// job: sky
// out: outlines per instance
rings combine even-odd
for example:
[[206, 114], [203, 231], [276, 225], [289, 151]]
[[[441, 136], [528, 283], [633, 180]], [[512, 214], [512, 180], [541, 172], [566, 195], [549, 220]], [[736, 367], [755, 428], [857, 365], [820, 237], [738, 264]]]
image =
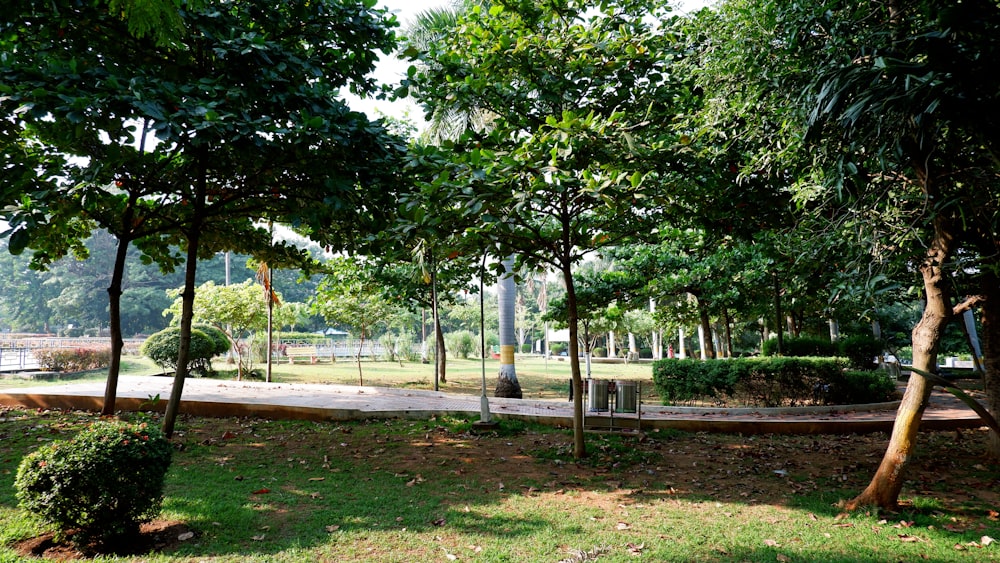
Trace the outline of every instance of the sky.
[[[347, 99], [352, 108], [368, 113], [370, 117], [377, 118], [379, 112], [399, 118], [408, 118], [420, 127], [423, 123], [423, 111], [410, 100], [393, 102], [361, 99], [347, 95]], [[377, 5], [388, 9], [395, 14], [400, 25], [397, 31], [404, 30], [420, 12], [450, 5], [449, 0], [379, 0]], [[376, 69], [374, 76], [380, 83], [396, 84], [405, 76], [408, 64], [389, 54], [382, 56]], [[681, 11], [690, 11], [712, 3], [710, 0], [679, 0], [675, 2]]]

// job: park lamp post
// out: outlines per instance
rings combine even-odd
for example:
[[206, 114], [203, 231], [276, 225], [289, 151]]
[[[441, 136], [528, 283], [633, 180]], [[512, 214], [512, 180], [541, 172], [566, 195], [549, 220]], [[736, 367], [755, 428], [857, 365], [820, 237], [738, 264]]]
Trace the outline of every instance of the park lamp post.
[[480, 275], [480, 328], [481, 350], [481, 417], [479, 422], [473, 424], [477, 427], [493, 429], [497, 427], [497, 422], [493, 421], [489, 409], [489, 403], [486, 391], [486, 375], [485, 322], [484, 289], [484, 284], [486, 253], [484, 253], [482, 263]]

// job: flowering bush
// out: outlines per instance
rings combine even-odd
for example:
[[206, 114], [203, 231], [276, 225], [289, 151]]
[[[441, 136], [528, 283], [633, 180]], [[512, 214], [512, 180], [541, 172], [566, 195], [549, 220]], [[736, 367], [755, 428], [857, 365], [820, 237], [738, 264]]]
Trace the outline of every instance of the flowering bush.
[[27, 455], [20, 463], [15, 480], [16, 495], [21, 506], [55, 525], [60, 535], [75, 529], [72, 541], [79, 545], [104, 544], [138, 532], [141, 523], [152, 520], [160, 511], [165, 476], [171, 460], [172, 448], [156, 426], [115, 421], [98, 421], [82, 431], [72, 440], [52, 442]]
[[100, 348], [50, 348], [33, 350], [32, 354], [36, 359], [43, 370], [61, 372], [71, 372], [105, 368], [110, 365], [111, 351], [109, 347]]

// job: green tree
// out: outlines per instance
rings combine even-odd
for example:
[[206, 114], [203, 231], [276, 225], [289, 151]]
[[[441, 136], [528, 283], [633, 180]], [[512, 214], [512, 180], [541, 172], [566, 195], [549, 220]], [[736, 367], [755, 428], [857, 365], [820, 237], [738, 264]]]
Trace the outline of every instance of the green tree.
[[359, 384], [363, 386], [363, 375], [361, 359], [365, 339], [372, 337], [376, 327], [390, 325], [392, 318], [402, 312], [397, 304], [387, 299], [385, 291], [377, 282], [374, 270], [359, 259], [339, 258], [326, 263], [328, 273], [320, 283], [315, 296], [311, 303], [314, 311], [324, 317], [328, 322], [339, 323], [349, 326], [359, 339], [359, 345], [356, 357], [359, 374]]
[[[925, 299], [923, 315], [912, 331], [914, 375], [910, 378], [886, 454], [869, 487], [847, 506], [896, 506], [907, 463], [913, 456], [920, 419], [931, 391], [931, 383], [919, 373], [936, 371], [938, 346], [946, 324], [967, 308], [982, 303], [984, 320], [992, 315], [996, 302], [996, 238], [984, 234], [997, 231], [996, 185], [999, 111], [990, 101], [1000, 89], [1000, 80], [988, 65], [997, 57], [1000, 8], [994, 2], [978, 1], [946, 6], [933, 2], [900, 0], [878, 5], [850, 5], [832, 2], [805, 4], [732, 1], [722, 5], [719, 19], [710, 24], [716, 50], [709, 56], [716, 76], [723, 124], [734, 124], [733, 115], [744, 116], [737, 133], [759, 148], [747, 170], [796, 171], [796, 196], [803, 210], [814, 210], [829, 223], [860, 234], [855, 239], [877, 264], [888, 255], [898, 263], [912, 263]], [[986, 383], [994, 413], [1000, 405], [997, 388], [1000, 347], [994, 336], [997, 316], [984, 323], [987, 372]], [[975, 272], [980, 288], [956, 305], [955, 278]], [[868, 269], [857, 269], [859, 277], [866, 277]]]
[[[146, 255], [166, 267], [180, 263], [170, 247], [180, 243], [186, 265], [178, 369], [164, 422], [165, 434], [171, 434], [183, 387], [198, 260], [228, 249], [263, 255], [275, 266], [304, 257], [302, 251], [272, 243], [270, 233], [255, 221], [268, 220], [293, 224], [322, 244], [339, 248], [361, 241], [365, 232], [381, 230], [387, 222], [383, 210], [393, 207], [396, 142], [381, 126], [350, 110], [337, 96], [342, 87], [363, 95], [375, 91], [368, 75], [377, 59], [376, 49], [391, 50], [393, 20], [367, 2], [360, 4], [335, 0], [277, 5], [256, 0], [246, 0], [179, 12], [189, 33], [167, 46], [129, 36], [121, 21], [98, 6], [82, 3], [63, 10], [21, 2], [5, 12], [3, 42], [17, 45], [2, 61], [3, 107], [22, 119], [23, 130], [46, 149], [43, 171], [56, 170], [72, 184], [99, 191], [112, 178], [126, 186], [156, 181], [156, 192], [138, 199], [157, 205], [168, 228], [135, 240]], [[40, 215], [62, 197], [59, 176], [44, 176], [36, 190], [18, 189], [24, 196], [12, 236], [12, 247], [30, 237]], [[98, 156], [139, 146], [133, 167], [101, 168], [99, 159], [87, 159], [99, 144]], [[83, 165], [58, 160], [61, 154], [85, 157]], [[147, 132], [156, 136], [157, 143], [141, 144]], [[26, 169], [20, 156], [15, 166]]]
[[[246, 349], [245, 343], [253, 332], [266, 331], [268, 314], [264, 288], [250, 279], [241, 283], [228, 286], [220, 286], [211, 281], [198, 286], [193, 309], [193, 322], [207, 324], [223, 332], [231, 343], [231, 349], [237, 354], [237, 378], [242, 379], [244, 373], [248, 373], [252, 367], [252, 358]], [[172, 317], [171, 325], [179, 325], [182, 307], [181, 290], [176, 289], [167, 292], [174, 300], [170, 307], [162, 312]], [[275, 310], [277, 322], [280, 326], [292, 322], [291, 310], [286, 315], [283, 308], [279, 307]]]
[[553, 0], [535, 4], [507, 1], [493, 2], [488, 10], [477, 7], [460, 16], [455, 31], [417, 55], [425, 65], [415, 68], [405, 83], [430, 112], [446, 104], [458, 111], [486, 111], [490, 118], [488, 129], [467, 128], [460, 141], [452, 145], [455, 159], [471, 168], [465, 183], [454, 182], [455, 197], [480, 223], [477, 233], [499, 243], [499, 256], [517, 255], [520, 261], [548, 265], [560, 272], [567, 287], [575, 416], [575, 456], [584, 457], [582, 387], [577, 351], [577, 317], [572, 268], [589, 250], [617, 243], [624, 235], [650, 229], [639, 209], [653, 186], [643, 181], [647, 169], [642, 165], [652, 133], [644, 119], [651, 104], [670, 104], [684, 94], [674, 89], [667, 72], [674, 55], [670, 33], [650, 27], [662, 11], [654, 2], [608, 2], [592, 12], [572, 2]]

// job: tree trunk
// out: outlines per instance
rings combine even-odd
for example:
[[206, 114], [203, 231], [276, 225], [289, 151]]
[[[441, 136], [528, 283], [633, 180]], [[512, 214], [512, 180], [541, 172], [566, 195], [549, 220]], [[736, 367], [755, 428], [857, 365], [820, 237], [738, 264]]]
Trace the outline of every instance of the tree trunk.
[[[111, 344], [111, 362], [109, 368], [101, 416], [110, 416], [114, 414], [115, 410], [117, 387], [120, 372], [122, 351], [124, 346], [121, 325], [121, 298], [125, 267], [129, 243], [127, 239], [119, 238], [112, 278], [108, 291], [109, 297], [109, 325]], [[125, 215], [128, 217], [132, 214], [127, 210]]]
[[702, 359], [712, 358], [716, 358], [716, 353], [714, 343], [712, 337], [712, 329], [707, 308], [699, 298], [698, 303], [701, 330], [704, 331], [704, 343], [705, 355]]
[[574, 458], [581, 459], [587, 456], [584, 434], [584, 414], [583, 396], [584, 392], [579, 360], [578, 321], [578, 314], [577, 301], [571, 268], [568, 263], [561, 268], [566, 288], [566, 296], [569, 337], [569, 353], [571, 372], [571, 383], [573, 387], [573, 424], [574, 446]]
[[173, 386], [164, 417], [162, 430], [167, 439], [171, 438], [179, 409], [184, 383], [188, 373], [188, 366], [196, 282], [196, 274], [200, 233], [200, 226], [194, 226], [189, 233], [187, 240], [187, 251], [184, 289], [182, 295], [182, 307], [178, 356]]
[[439, 302], [436, 284], [437, 278], [436, 263], [432, 257], [431, 262], [432, 315], [434, 327], [435, 343], [435, 352], [434, 356], [435, 366], [435, 375], [434, 390], [437, 391], [439, 383], [446, 383], [446, 351], [444, 337], [440, 322]]
[[516, 342], [514, 329], [516, 294], [516, 286], [513, 275], [514, 256], [509, 256], [503, 260], [504, 273], [498, 281], [500, 356], [500, 364], [495, 392], [495, 397], [522, 398], [522, 390], [516, 375], [515, 362], [515, 346]]
[[[881, 463], [868, 487], [858, 496], [846, 504], [848, 511], [863, 506], [876, 506], [893, 510], [898, 504], [898, 498], [904, 482], [903, 473], [915, 450], [920, 421], [928, 401], [933, 386], [924, 377], [914, 372], [910, 376], [903, 399], [899, 407], [888, 447]], [[938, 345], [944, 330], [952, 315], [951, 301], [948, 291], [948, 281], [941, 267], [951, 255], [952, 239], [943, 219], [935, 219], [935, 237], [920, 268], [926, 297], [925, 308], [921, 319], [912, 331], [913, 367], [931, 373], [936, 373]]]
[[[983, 365], [984, 371], [984, 389], [987, 395], [988, 407], [994, 418], [1000, 417], [1000, 277], [994, 271], [984, 270], [981, 285], [981, 291], [984, 298], [981, 309]], [[988, 447], [990, 456], [996, 461], [1000, 461], [1000, 436], [991, 430]]]
[[356, 361], [359, 373], [359, 386], [363, 387], [363, 375], [361, 361], [361, 356], [363, 351], [363, 347], [365, 340], [365, 330], [362, 328], [361, 332], [360, 330], [359, 347], [356, 356]]
[[783, 331], [782, 329], [783, 319], [780, 283], [776, 270], [773, 274], [773, 294], [775, 313], [777, 341], [777, 355], [780, 356], [784, 355]]
[[732, 328], [731, 329], [732, 321], [727, 309], [724, 309], [723, 314], [725, 325], [724, 331], [725, 333], [725, 338], [727, 353], [727, 357], [732, 358], [734, 354], [733, 353]]

